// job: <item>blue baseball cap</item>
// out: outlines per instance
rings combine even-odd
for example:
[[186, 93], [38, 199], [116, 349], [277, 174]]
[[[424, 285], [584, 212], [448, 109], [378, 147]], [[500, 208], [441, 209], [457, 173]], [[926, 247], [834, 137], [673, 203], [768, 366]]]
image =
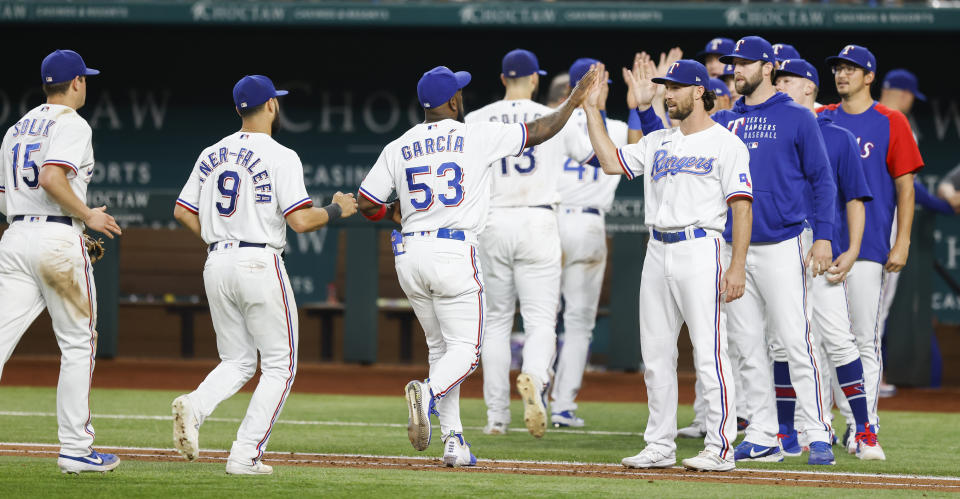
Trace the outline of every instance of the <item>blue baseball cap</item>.
[[289, 93], [285, 90], [276, 90], [274, 85], [270, 78], [260, 75], [247, 75], [237, 82], [233, 89], [233, 96], [235, 104], [238, 109], [246, 109], [255, 107], [260, 105], [275, 97], [283, 96]]
[[731, 53], [733, 50], [735, 45], [733, 40], [728, 38], [719, 37], [711, 40], [707, 43], [704, 49], [697, 53], [696, 57], [700, 58], [707, 55], [717, 55], [722, 56]]
[[731, 95], [727, 86], [725, 82], [717, 78], [709, 78], [709, 83], [707, 89], [714, 92], [718, 96], [725, 96], [729, 97]]
[[814, 66], [807, 61], [802, 59], [787, 59], [780, 62], [781, 66], [777, 71], [776, 75], [786, 74], [796, 76], [810, 80], [818, 87], [820, 86], [818, 73]]
[[507, 53], [502, 60], [502, 71], [503, 75], [509, 78], [513, 78], [527, 76], [534, 73], [545, 76], [547, 72], [539, 68], [538, 59], [532, 52], [522, 49], [516, 49]]
[[753, 61], [760, 61], [773, 63], [776, 62], [775, 55], [772, 45], [768, 41], [761, 37], [757, 36], [747, 36], [737, 41], [732, 52], [726, 55], [720, 57], [720, 61], [725, 64], [733, 64], [734, 59], [737, 58]]
[[779, 62], [788, 59], [802, 59], [802, 57], [794, 46], [789, 44], [779, 43], [772, 45], [774, 52], [774, 56], [777, 62]]
[[875, 56], [865, 47], [851, 44], [844, 47], [838, 55], [829, 57], [825, 60], [829, 65], [834, 66], [840, 62], [848, 62], [854, 64], [867, 71], [875, 72], [877, 65]]
[[424, 73], [418, 82], [417, 87], [418, 99], [423, 108], [433, 108], [448, 102], [456, 93], [471, 81], [471, 73], [464, 71], [454, 72], [445, 66], [438, 66]]
[[725, 64], [721, 76], [733, 76], [735, 73], [735, 69], [734, 65], [730, 64]]
[[908, 70], [904, 69], [894, 69], [887, 73], [883, 82], [883, 88], [899, 89], [909, 91], [918, 99], [922, 101], [926, 101], [926, 96], [918, 90], [918, 81], [916, 76]]
[[100, 71], [86, 67], [82, 58], [77, 52], [70, 50], [56, 50], [44, 58], [41, 65], [41, 80], [43, 84], [50, 85], [70, 81], [79, 76], [98, 75]]
[[687, 59], [682, 59], [675, 62], [669, 69], [664, 77], [658, 77], [652, 78], [653, 83], [663, 84], [667, 82], [673, 82], [685, 85], [699, 85], [709, 89], [709, 77], [706, 69], [704, 65], [696, 61]]
[[[570, 79], [569, 84], [571, 88], [575, 86], [590, 69], [591, 66], [597, 64], [601, 64], [601, 61], [590, 58], [579, 58], [571, 65], [568, 72]], [[607, 82], [612, 84], [612, 80], [608, 79]]]

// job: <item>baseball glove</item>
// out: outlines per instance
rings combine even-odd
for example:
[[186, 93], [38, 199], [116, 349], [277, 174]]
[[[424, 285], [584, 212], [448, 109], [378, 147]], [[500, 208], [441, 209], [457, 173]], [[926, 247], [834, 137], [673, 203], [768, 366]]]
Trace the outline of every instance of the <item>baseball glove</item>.
[[103, 258], [105, 251], [102, 238], [94, 238], [84, 232], [83, 237], [85, 248], [89, 256], [92, 264]]

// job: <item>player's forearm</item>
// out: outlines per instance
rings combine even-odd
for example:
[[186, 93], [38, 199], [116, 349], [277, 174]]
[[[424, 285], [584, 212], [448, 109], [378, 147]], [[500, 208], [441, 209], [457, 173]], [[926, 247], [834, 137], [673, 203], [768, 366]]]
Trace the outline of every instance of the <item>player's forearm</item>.
[[937, 188], [937, 196], [943, 199], [948, 200], [952, 198], [956, 193], [955, 189], [951, 182], [945, 180], [940, 183]]
[[895, 179], [895, 183], [897, 195], [897, 236], [895, 242], [895, 246], [906, 248], [910, 246], [910, 239], [913, 219], [914, 215], [915, 197], [913, 178], [914, 174], [905, 174]]
[[81, 220], [86, 220], [92, 211], [84, 203], [73, 191], [70, 187], [64, 170], [58, 166], [48, 166], [42, 168], [40, 173], [39, 180], [41, 186], [44, 190], [64, 211]]
[[752, 202], [746, 199], [741, 198], [733, 200], [729, 203], [733, 219], [732, 226], [732, 252], [730, 264], [730, 268], [740, 268], [744, 267], [752, 231]]
[[865, 223], [865, 209], [863, 201], [859, 199], [854, 199], [846, 202], [846, 214], [848, 226], [849, 247], [847, 251], [852, 253], [858, 255], [860, 251]]
[[642, 130], [628, 129], [628, 144], [634, 144], [638, 142], [643, 136]]
[[329, 215], [325, 209], [312, 207], [297, 210], [290, 213], [286, 216], [286, 221], [295, 232], [302, 233], [315, 231], [328, 224], [330, 220]]
[[598, 109], [586, 107], [585, 112], [587, 119], [587, 127], [590, 140], [597, 158], [604, 173], [612, 175], [623, 174], [623, 170], [620, 166], [617, 156], [617, 149], [607, 133], [603, 122], [603, 118]]
[[526, 123], [528, 136], [526, 144], [526, 148], [538, 145], [551, 138], [562, 129], [567, 122], [573, 111], [576, 107], [571, 101], [571, 99], [567, 99], [557, 110], [531, 122]]
[[198, 237], [202, 239], [200, 222], [198, 215], [193, 213], [179, 205], [176, 205], [174, 211], [174, 218], [182, 225], [187, 228]]

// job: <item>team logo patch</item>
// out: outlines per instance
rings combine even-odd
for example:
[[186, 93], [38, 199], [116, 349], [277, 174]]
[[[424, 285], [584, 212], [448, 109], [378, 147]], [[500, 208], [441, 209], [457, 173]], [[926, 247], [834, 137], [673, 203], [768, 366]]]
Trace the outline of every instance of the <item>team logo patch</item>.
[[739, 176], [740, 183], [744, 184], [748, 187], [752, 187], [746, 174], [742, 172]]
[[757, 142], [751, 142], [746, 144], [749, 150], [750, 149], [756, 149], [759, 147], [759, 143]]

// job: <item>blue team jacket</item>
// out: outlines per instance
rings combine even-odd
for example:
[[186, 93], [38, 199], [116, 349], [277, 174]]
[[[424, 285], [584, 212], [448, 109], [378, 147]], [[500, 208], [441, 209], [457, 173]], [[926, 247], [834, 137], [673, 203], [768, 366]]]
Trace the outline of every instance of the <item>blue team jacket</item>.
[[[717, 111], [712, 118], [742, 139], [750, 153], [750, 168], [753, 185], [753, 218], [751, 243], [780, 242], [796, 236], [802, 232], [804, 219], [814, 218], [814, 239], [833, 240], [837, 189], [821, 134], [814, 115], [807, 109], [795, 103], [788, 95], [778, 92], [760, 105], [745, 105], [744, 98], [739, 99], [731, 110]], [[644, 135], [663, 127], [651, 109], [641, 113]], [[732, 217], [728, 216], [724, 237], [729, 242], [732, 238]], [[810, 200], [804, 193], [812, 191], [812, 208]]]

